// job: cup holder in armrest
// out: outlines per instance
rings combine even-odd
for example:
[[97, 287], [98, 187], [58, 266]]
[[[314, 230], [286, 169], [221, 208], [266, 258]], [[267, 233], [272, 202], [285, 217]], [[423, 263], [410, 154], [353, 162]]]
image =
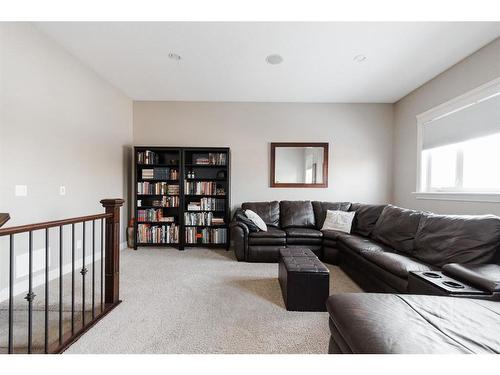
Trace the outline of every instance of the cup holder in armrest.
[[436, 273], [432, 272], [424, 272], [423, 275], [430, 278], [442, 278], [442, 276]]
[[464, 285], [458, 283], [453, 281], [444, 281], [443, 284], [449, 287], [457, 289], [463, 289], [465, 288]]

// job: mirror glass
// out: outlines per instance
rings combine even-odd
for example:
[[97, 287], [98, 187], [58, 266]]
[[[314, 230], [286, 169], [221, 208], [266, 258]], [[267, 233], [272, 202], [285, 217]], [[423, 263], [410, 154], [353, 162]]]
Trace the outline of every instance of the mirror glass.
[[274, 160], [274, 175], [272, 176], [272, 186], [279, 187], [280, 184], [290, 184], [305, 185], [312, 184], [318, 186], [326, 183], [327, 176], [324, 176], [326, 169], [327, 158], [325, 146], [279, 146], [275, 145], [273, 154]]

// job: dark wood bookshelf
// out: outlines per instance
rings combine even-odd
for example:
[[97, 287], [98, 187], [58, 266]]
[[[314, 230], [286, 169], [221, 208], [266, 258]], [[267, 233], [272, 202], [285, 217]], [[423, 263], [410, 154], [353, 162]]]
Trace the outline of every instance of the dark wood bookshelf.
[[[230, 149], [213, 147], [204, 148], [196, 147], [177, 147], [140, 146], [134, 147], [135, 197], [135, 234], [134, 247], [175, 247], [182, 250], [186, 247], [229, 248], [230, 196]], [[171, 226], [171, 222], [151, 220], [138, 220], [138, 210], [161, 210], [163, 217], [174, 217], [174, 223], [178, 228], [178, 242], [172, 243], [155, 243], [139, 241], [139, 225], [145, 225], [151, 227]], [[138, 183], [150, 182], [150, 184], [163, 183], [179, 186], [179, 194], [138, 194]], [[224, 225], [186, 225], [185, 214], [194, 215], [189, 218], [201, 218], [195, 214], [205, 215], [203, 222], [209, 217], [224, 218]], [[201, 199], [217, 199], [223, 201], [223, 209], [199, 210], [188, 210], [188, 204], [196, 203], [201, 204]], [[142, 169], [166, 168], [178, 170], [178, 179], [155, 178], [157, 175], [164, 178], [164, 174], [154, 172], [154, 178], [143, 178]], [[164, 197], [179, 197], [179, 207], [165, 207], [155, 204], [160, 202]], [[201, 191], [215, 192], [212, 194], [185, 194], [188, 184], [194, 184], [194, 191], [198, 191], [197, 184]], [[226, 240], [222, 243], [203, 243], [201, 237], [205, 233], [211, 241], [217, 236]], [[187, 231], [192, 231], [191, 236], [195, 234], [197, 243], [187, 243]], [[148, 162], [139, 159], [139, 153], [144, 153], [148, 150]], [[204, 159], [212, 163], [225, 163], [223, 164], [199, 164], [195, 161]], [[156, 218], [155, 214], [146, 218]], [[212, 203], [221, 204], [219, 200]], [[141, 205], [137, 206], [140, 199]]]

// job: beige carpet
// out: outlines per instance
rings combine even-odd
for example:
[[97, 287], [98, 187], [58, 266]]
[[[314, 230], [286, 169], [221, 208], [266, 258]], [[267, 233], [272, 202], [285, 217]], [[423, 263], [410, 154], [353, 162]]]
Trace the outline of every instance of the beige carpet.
[[[289, 312], [284, 307], [277, 276], [278, 264], [245, 263], [236, 261], [232, 252], [197, 248], [184, 250], [144, 248], [137, 251], [129, 250], [122, 251], [121, 274], [121, 297], [124, 302], [68, 349], [65, 353], [327, 353], [329, 336], [328, 314], [323, 312]], [[330, 293], [357, 292], [361, 290], [339, 268], [328, 265], [331, 272]]]

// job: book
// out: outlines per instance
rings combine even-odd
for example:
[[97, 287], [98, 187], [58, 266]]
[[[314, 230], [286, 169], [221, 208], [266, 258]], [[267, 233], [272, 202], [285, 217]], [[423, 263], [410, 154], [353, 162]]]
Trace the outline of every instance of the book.
[[138, 224], [137, 229], [137, 240], [139, 243], [158, 244], [172, 244], [179, 243], [179, 226], [173, 223], [172, 224], [160, 225], [142, 224]]
[[201, 243], [210, 244], [223, 244], [227, 243], [227, 228], [206, 228], [186, 227], [185, 230], [185, 237], [186, 243], [191, 244]]
[[223, 187], [218, 185], [216, 182], [202, 181], [197, 182], [189, 181], [185, 181], [185, 194], [192, 195], [225, 195], [225, 191]]
[[162, 194], [169, 195], [179, 195], [179, 185], [173, 184], [169, 184], [166, 182], [158, 182], [154, 183], [150, 182], [137, 182], [137, 194], [146, 195], [164, 195]]

